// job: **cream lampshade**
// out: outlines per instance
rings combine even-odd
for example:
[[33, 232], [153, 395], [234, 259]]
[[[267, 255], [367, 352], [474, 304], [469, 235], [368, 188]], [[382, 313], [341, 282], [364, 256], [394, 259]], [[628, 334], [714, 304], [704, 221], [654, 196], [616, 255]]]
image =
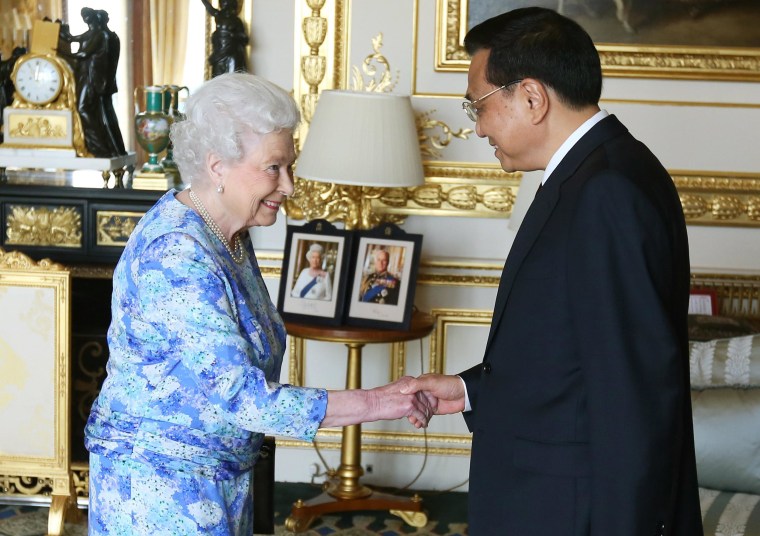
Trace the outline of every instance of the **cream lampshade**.
[[326, 90], [321, 93], [303, 148], [297, 162], [296, 175], [304, 179], [346, 185], [392, 188], [424, 184], [424, 175], [414, 114], [409, 97], [387, 93]]

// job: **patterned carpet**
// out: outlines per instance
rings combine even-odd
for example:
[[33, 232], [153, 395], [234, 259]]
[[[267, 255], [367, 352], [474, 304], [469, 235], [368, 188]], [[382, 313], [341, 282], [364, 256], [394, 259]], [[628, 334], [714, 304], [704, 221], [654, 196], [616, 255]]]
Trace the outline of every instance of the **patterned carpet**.
[[[466, 493], [456, 492], [417, 492], [422, 497], [428, 520], [426, 527], [418, 528], [409, 526], [401, 519], [386, 512], [360, 512], [326, 515], [315, 520], [308, 530], [300, 534], [304, 536], [399, 536], [404, 535], [427, 536], [463, 536], [467, 535], [466, 514]], [[0, 536], [40, 536], [46, 534], [48, 509], [41, 507], [0, 505]], [[319, 495], [320, 489], [307, 484], [277, 483], [275, 487], [275, 536], [292, 534], [284, 528], [284, 522], [290, 512], [291, 505], [299, 498], [307, 499]], [[87, 536], [86, 511], [82, 511], [82, 524], [67, 523], [65, 532], [66, 536]]]

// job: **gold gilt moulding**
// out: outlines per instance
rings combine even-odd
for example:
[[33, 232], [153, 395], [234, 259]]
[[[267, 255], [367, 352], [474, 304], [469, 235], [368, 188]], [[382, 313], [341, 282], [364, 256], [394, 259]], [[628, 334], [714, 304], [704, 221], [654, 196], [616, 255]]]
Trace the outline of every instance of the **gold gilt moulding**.
[[[596, 44], [605, 76], [686, 79], [707, 79], [741, 81], [760, 81], [760, 48], [735, 46], [705, 46], [699, 40], [699, 36], [707, 32], [695, 32], [694, 41], [688, 45], [650, 44], [637, 42], [637, 33], [626, 32], [621, 24], [616, 34], [620, 42], [613, 38]], [[463, 45], [464, 36], [471, 25], [468, 19], [472, 6], [478, 6], [481, 0], [437, 0], [435, 39], [435, 70], [440, 71], [468, 71], [469, 57]], [[518, 3], [504, 2], [504, 11], [511, 5], [516, 8]], [[660, 37], [664, 41], [670, 36], [664, 35]]]
[[[519, 187], [520, 173], [509, 174], [504, 172], [497, 166], [449, 162], [427, 162], [425, 166], [426, 184], [417, 188], [405, 190], [389, 190], [371, 201], [373, 212], [381, 216], [390, 215], [403, 218], [411, 215], [460, 216], [486, 218], [509, 218]], [[702, 225], [748, 227], [760, 227], [760, 173], [702, 171], [669, 170], [678, 190], [687, 223], [691, 225]]]
[[760, 227], [760, 175], [753, 173], [726, 173], [671, 170], [671, 174], [678, 190], [687, 223], [693, 225], [706, 225], [752, 227]]
[[98, 211], [96, 216], [97, 226], [97, 246], [121, 247], [125, 246], [130, 235], [144, 214], [143, 212], [113, 211]]
[[80, 211], [73, 207], [60, 206], [56, 207], [25, 205], [8, 205], [9, 213], [5, 219], [6, 244], [22, 246], [51, 246], [69, 248], [82, 248], [82, 219]]

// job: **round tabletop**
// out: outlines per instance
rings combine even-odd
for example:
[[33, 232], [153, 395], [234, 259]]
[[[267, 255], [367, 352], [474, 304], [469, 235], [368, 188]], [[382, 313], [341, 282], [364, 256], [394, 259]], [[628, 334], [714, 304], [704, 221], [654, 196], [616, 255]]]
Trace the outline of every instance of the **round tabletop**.
[[384, 329], [376, 327], [352, 326], [320, 326], [289, 321], [285, 321], [286, 328], [289, 335], [301, 338], [321, 341], [351, 343], [385, 343], [400, 342], [418, 339], [427, 336], [432, 331], [434, 324], [433, 318], [430, 314], [417, 311], [412, 313], [411, 325], [408, 330], [394, 329]]

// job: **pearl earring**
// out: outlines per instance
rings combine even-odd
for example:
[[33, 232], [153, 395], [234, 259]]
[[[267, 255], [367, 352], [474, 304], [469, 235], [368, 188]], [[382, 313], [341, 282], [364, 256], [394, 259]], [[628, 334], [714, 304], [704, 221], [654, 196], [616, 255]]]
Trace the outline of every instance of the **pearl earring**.
[[224, 186], [223, 184], [219, 184], [216, 189], [217, 193], [222, 194], [224, 191]]

